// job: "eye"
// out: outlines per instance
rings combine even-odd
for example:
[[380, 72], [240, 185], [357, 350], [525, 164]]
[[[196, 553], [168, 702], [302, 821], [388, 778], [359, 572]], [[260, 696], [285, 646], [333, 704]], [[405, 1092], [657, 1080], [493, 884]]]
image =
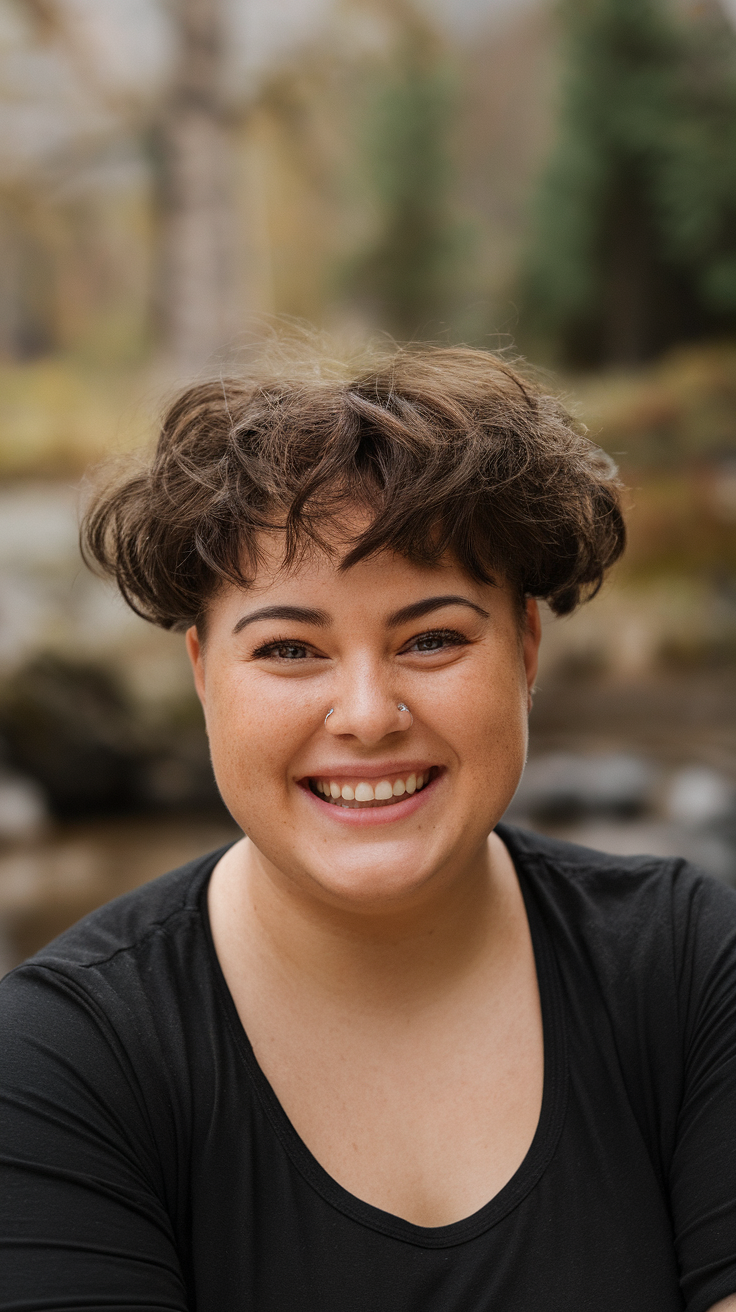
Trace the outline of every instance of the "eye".
[[308, 647], [302, 643], [287, 641], [279, 641], [261, 645], [252, 654], [253, 659], [271, 659], [289, 662], [300, 661], [314, 655]]
[[430, 653], [439, 652], [451, 647], [456, 647], [468, 644], [468, 637], [455, 630], [444, 629], [426, 632], [413, 639], [408, 646], [404, 648], [404, 652], [411, 652]]

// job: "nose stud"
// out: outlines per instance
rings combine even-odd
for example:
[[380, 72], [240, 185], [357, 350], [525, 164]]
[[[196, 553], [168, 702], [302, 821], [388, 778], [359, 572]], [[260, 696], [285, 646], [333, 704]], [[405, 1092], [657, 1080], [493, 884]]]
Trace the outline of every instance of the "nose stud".
[[[409, 716], [409, 724], [405, 726], [402, 726], [402, 730], [411, 728], [413, 724], [413, 716], [407, 705], [400, 701], [397, 705], [397, 710], [402, 713], [407, 713]], [[327, 722], [334, 712], [335, 708], [331, 707], [325, 716], [324, 721], [326, 727]]]

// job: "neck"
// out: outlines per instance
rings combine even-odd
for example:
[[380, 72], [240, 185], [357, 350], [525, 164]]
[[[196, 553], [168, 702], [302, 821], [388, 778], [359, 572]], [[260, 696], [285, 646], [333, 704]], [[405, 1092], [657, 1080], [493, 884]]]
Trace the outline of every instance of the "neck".
[[520, 895], [510, 856], [494, 833], [458, 875], [425, 892], [419, 904], [369, 911], [338, 907], [309, 895], [279, 874], [247, 839], [234, 847], [218, 865], [210, 885], [210, 910], [218, 953], [229, 959], [277, 971], [282, 985], [321, 994], [324, 999], [372, 1010], [426, 1002], [435, 994], [444, 996], [474, 972], [480, 962], [501, 961], [514, 949]]

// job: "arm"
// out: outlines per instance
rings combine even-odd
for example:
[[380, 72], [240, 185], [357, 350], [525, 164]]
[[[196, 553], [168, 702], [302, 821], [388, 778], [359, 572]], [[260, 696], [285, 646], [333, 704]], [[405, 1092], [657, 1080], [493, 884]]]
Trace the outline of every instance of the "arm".
[[733, 1295], [712, 1306], [709, 1312], [736, 1312], [736, 1295]]
[[186, 1312], [187, 1301], [170, 1219], [164, 1203], [160, 1168], [141, 1085], [121, 1043], [99, 1009], [77, 981], [31, 965], [3, 981], [0, 1010], [0, 1240], [3, 1274], [0, 1309], [25, 1311], [61, 1306], [103, 1307], [116, 1312], [145, 1307], [153, 1312]]

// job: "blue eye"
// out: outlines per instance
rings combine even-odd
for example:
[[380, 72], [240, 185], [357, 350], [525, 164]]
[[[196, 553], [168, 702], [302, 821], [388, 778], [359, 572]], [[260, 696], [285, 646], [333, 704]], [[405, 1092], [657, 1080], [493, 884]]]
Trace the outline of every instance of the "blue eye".
[[308, 649], [302, 644], [283, 642], [263, 645], [254, 651], [253, 657], [257, 659], [274, 659], [288, 661], [295, 661], [306, 659], [309, 654]]
[[447, 647], [466, 645], [468, 641], [467, 637], [454, 630], [440, 630], [425, 633], [414, 639], [409, 649], [420, 652], [429, 653], [440, 651]]

